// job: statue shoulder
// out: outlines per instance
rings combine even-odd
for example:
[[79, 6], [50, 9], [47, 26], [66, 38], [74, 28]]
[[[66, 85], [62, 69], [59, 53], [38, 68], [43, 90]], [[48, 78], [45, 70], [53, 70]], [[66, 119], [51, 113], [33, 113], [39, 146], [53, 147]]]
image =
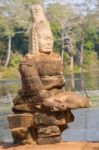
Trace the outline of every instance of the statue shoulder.
[[23, 59], [20, 64], [21, 65], [30, 65], [30, 66], [34, 64], [35, 56], [35, 55], [27, 53], [23, 58]]
[[60, 55], [57, 53], [53, 52], [51, 53], [52, 57], [55, 57], [61, 59]]

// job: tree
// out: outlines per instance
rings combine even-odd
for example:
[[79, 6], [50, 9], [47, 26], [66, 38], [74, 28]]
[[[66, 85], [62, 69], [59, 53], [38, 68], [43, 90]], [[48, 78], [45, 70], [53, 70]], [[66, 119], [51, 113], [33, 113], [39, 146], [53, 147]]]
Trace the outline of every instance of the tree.
[[[64, 31], [65, 32], [69, 32], [66, 30], [65, 29], [66, 28], [68, 28], [68, 31], [70, 27], [74, 25], [74, 23], [73, 23], [76, 16], [76, 15], [72, 7], [70, 6], [72, 5], [66, 4], [65, 5], [58, 3], [53, 3], [55, 4], [50, 4], [47, 8], [47, 9], [46, 13], [48, 18], [50, 21], [52, 26], [52, 30], [54, 35], [54, 39], [55, 43], [57, 40], [57, 44], [61, 39], [62, 42], [61, 37], [62, 39], [62, 33], [64, 29]], [[65, 34], [67, 33], [65, 33], [63, 33]]]
[[[72, 85], [72, 89], [74, 89], [74, 74], [73, 76], [74, 72], [73, 67], [74, 66], [73, 51], [74, 47], [73, 49], [74, 44], [73, 46], [73, 40], [72, 29], [75, 25], [75, 22], [77, 18], [77, 15], [75, 11], [72, 7], [71, 5], [67, 4], [63, 5], [65, 4], [57, 3], [53, 3], [55, 4], [50, 4], [47, 9], [47, 12], [49, 20], [51, 20], [51, 22], [54, 23], [54, 27], [53, 25], [52, 23], [52, 25], [52, 30], [54, 34], [54, 40], [56, 45], [55, 46], [59, 44], [61, 41], [61, 56], [64, 63], [65, 65], [65, 61], [67, 64], [67, 62], [64, 58], [65, 54], [64, 56], [64, 50], [68, 55], [68, 57], [70, 61], [69, 60], [71, 75], [72, 81], [71, 79]], [[54, 28], [56, 27], [57, 25], [57, 28]], [[59, 30], [54, 30], [57, 29]], [[69, 44], [68, 42], [69, 39]], [[59, 45], [58, 47], [60, 48]], [[59, 49], [58, 50], [59, 52]]]

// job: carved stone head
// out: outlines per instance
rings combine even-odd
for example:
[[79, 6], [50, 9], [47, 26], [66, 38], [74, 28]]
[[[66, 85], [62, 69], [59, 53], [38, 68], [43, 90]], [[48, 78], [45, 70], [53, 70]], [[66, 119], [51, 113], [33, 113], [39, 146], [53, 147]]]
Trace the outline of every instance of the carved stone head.
[[39, 33], [38, 37], [39, 45], [39, 52], [46, 53], [50, 53], [52, 51], [53, 47], [53, 40], [51, 31], [49, 27], [48, 28], [46, 24], [44, 28], [43, 26], [43, 28]]
[[52, 34], [49, 23], [45, 16], [42, 8], [41, 5], [33, 5], [31, 8], [32, 16], [33, 24], [32, 28], [30, 32], [29, 47], [29, 51], [33, 53], [35, 52], [37, 53], [41, 52], [39, 53], [51, 53], [53, 49], [53, 39]]

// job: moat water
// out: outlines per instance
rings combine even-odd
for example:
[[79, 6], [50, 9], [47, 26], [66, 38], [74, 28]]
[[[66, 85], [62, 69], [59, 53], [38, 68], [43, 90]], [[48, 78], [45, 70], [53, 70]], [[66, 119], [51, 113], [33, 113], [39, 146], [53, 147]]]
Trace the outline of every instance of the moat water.
[[[65, 141], [99, 141], [99, 116], [98, 118], [99, 110], [99, 72], [95, 73], [89, 73], [84, 75], [84, 88], [79, 74], [75, 75], [74, 81], [75, 91], [76, 92], [81, 94], [82, 95], [86, 95], [86, 92], [89, 97], [90, 97], [92, 104], [93, 105], [89, 108], [80, 109], [74, 110], [72, 111], [75, 117], [75, 120], [72, 122], [68, 124], [69, 128], [65, 130], [62, 134], [62, 140]], [[13, 113], [11, 112], [12, 102], [12, 98], [17, 95], [18, 90], [21, 89], [21, 84], [20, 80], [1, 80], [0, 83], [0, 142], [2, 141], [6, 142], [10, 142], [12, 141], [12, 137], [8, 126], [7, 116], [9, 113]], [[65, 79], [66, 85], [66, 90], [71, 90], [72, 88], [72, 83], [70, 77], [71, 76], [66, 76], [66, 81]]]

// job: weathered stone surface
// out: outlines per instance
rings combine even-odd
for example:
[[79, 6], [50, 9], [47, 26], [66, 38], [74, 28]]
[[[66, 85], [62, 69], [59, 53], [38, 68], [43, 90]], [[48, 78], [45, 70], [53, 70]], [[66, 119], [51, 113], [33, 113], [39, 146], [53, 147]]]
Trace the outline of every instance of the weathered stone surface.
[[70, 111], [72, 110], [68, 110], [64, 112], [65, 118], [67, 123], [74, 121], [74, 116], [72, 112]]
[[68, 124], [61, 126], [59, 126], [60, 132], [60, 136], [64, 130], [68, 129]]
[[66, 116], [61, 113], [59, 114], [54, 114], [40, 113], [35, 113], [33, 119], [34, 117], [34, 123], [36, 126], [47, 125], [47, 126], [50, 125], [48, 126], [53, 125], [58, 125], [58, 126], [62, 125], [66, 125], [66, 119], [65, 118]]
[[53, 76], [62, 75], [62, 71], [63, 69], [60, 57], [56, 57], [56, 55], [54, 58], [54, 55], [48, 55], [47, 58], [45, 54], [42, 55], [39, 56], [44, 58], [43, 59], [43, 60], [38, 61], [40, 62], [36, 62], [36, 66], [38, 71], [38, 74], [41, 76]]
[[56, 88], [60, 88], [64, 86], [65, 82], [64, 84], [64, 78], [61, 76], [55, 76], [49, 77], [51, 76], [44, 76], [46, 77], [41, 77], [41, 80], [43, 84], [45, 89], [49, 90], [50, 89]]
[[31, 114], [26, 113], [22, 114], [12, 114], [8, 116], [9, 126], [11, 129], [21, 127], [31, 127], [33, 124], [33, 115]]
[[39, 101], [44, 99], [52, 95], [49, 94], [53, 94], [48, 91], [48, 90], [58, 88], [58, 89], [63, 87], [64, 85], [64, 78], [62, 76], [62, 66], [60, 57], [53, 54], [47, 56], [47, 58], [45, 54], [41, 54], [37, 55], [32, 55], [34, 56], [30, 59], [26, 58], [25, 57], [21, 64], [19, 69], [21, 74], [22, 80], [22, 85], [24, 92], [25, 95], [31, 96], [35, 97], [35, 100], [39, 100]]
[[31, 105], [29, 104], [22, 104], [20, 105], [16, 105], [12, 107], [12, 111], [16, 113], [19, 112], [34, 112], [35, 110], [32, 104]]
[[20, 71], [22, 79], [22, 87], [25, 95], [30, 96], [32, 96], [39, 101], [41, 101], [46, 98], [51, 96], [52, 92], [47, 90], [54, 89], [58, 89], [63, 87], [64, 85], [64, 78], [62, 76], [62, 66], [60, 57], [55, 55], [56, 54], [51, 54], [46, 57], [46, 54], [40, 54], [38, 55], [33, 55], [31, 59], [27, 58], [29, 57], [27, 56], [26, 55], [20, 66]]
[[64, 111], [70, 109], [76, 109], [80, 108], [89, 107], [89, 99], [86, 97], [75, 94], [77, 93], [71, 92], [62, 92], [64, 93], [59, 94], [44, 100], [43, 104], [46, 108], [47, 107], [56, 111]]
[[[23, 85], [22, 85], [24, 90], [28, 92], [28, 93], [31, 92], [30, 94], [30, 96], [33, 91], [35, 96], [36, 95], [39, 94], [39, 91], [44, 89], [44, 88], [39, 77], [37, 76], [30, 76], [32, 77], [27, 77], [23, 79], [22, 80]], [[36, 91], [37, 93], [38, 94], [35, 93]]]
[[39, 138], [38, 138], [36, 142], [38, 142], [36, 143], [40, 145], [49, 144], [54, 144], [60, 142], [61, 140], [60, 136], [56, 136], [54, 137], [53, 135], [53, 137]]
[[[23, 61], [21, 62], [19, 70], [21, 74], [21, 75], [23, 78], [31, 76], [36, 76], [37, 78], [38, 74], [40, 76], [53, 76], [62, 75], [63, 73], [63, 68], [60, 56], [54, 53], [48, 55], [46, 54], [41, 53], [37, 55], [32, 55], [31, 58], [28, 58], [28, 55], [25, 56]], [[29, 66], [29, 70], [28, 72], [28, 68]]]
[[15, 128], [11, 129], [13, 140], [14, 138], [14, 143], [17, 144], [32, 144], [33, 142], [33, 138], [32, 140], [31, 134], [28, 130], [28, 129], [24, 127], [19, 127], [21, 128]]
[[54, 96], [62, 92], [63, 92], [63, 88], [54, 88], [50, 90], [48, 90], [48, 92], [50, 96]]
[[19, 105], [24, 103], [24, 99], [19, 95], [17, 96], [13, 99], [13, 104], [15, 105], [19, 104]]
[[73, 120], [74, 122], [74, 116], [71, 111], [72, 110], [67, 110], [64, 112], [66, 123], [66, 124], [61, 125], [63, 124], [59, 125], [59, 130], [60, 128], [61, 133], [68, 128], [68, 123], [72, 122]]
[[38, 137], [50, 137], [53, 136], [51, 137], [55, 136], [60, 135], [60, 131], [58, 127], [59, 126], [51, 125], [53, 126], [42, 127], [44, 126], [38, 127], [37, 131]]
[[23, 104], [27, 105], [31, 105], [29, 106], [33, 108], [33, 106], [38, 105], [40, 102], [40, 98], [39, 100], [38, 96], [31, 96], [25, 95], [28, 93], [24, 93], [24, 95], [22, 96], [18, 95], [20, 96], [16, 96], [13, 100], [13, 104], [16, 106], [17, 105], [23, 105], [21, 104], [25, 105]]

